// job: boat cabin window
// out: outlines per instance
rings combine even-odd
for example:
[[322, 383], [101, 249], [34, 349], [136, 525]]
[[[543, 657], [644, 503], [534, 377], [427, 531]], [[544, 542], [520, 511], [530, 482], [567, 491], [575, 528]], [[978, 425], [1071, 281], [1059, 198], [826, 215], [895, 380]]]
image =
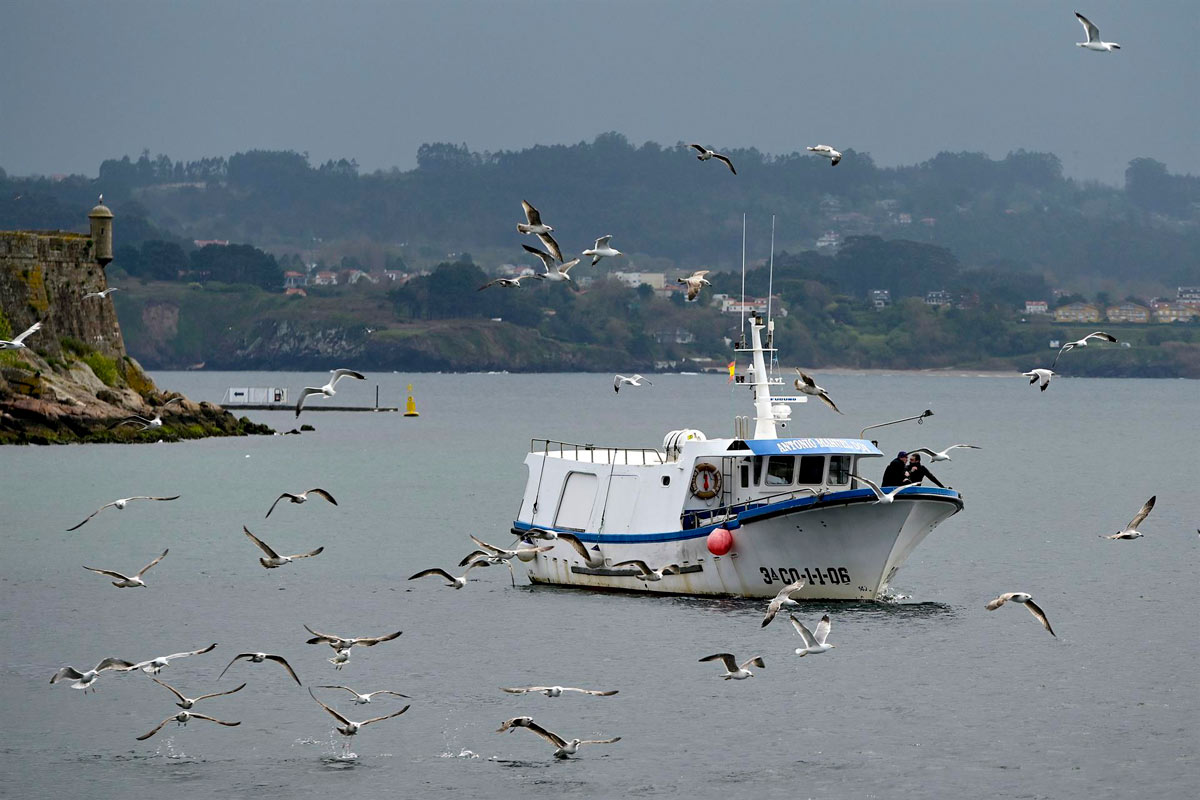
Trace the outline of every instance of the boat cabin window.
[[804, 456], [800, 458], [800, 465], [798, 479], [798, 484], [803, 485], [820, 485], [823, 481], [824, 476], [825, 456]]
[[747, 462], [741, 464], [739, 469], [740, 475], [740, 484], [743, 489], [750, 487], [750, 464]]
[[761, 481], [764, 458], [761, 456], [755, 456], [752, 461], [753, 467], [753, 481], [754, 485], [760, 485]]
[[795, 456], [771, 456], [768, 462], [765, 486], [788, 486], [792, 484], [795, 465]]
[[828, 483], [832, 485], [844, 485], [849, 483], [851, 468], [851, 461], [852, 457], [848, 455], [835, 455], [830, 457], [829, 476]]

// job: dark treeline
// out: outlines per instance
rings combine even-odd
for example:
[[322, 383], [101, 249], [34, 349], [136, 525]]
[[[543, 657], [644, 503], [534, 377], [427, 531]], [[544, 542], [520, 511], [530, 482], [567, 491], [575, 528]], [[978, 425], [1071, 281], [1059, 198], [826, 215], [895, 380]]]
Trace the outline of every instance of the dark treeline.
[[[0, 176], [0, 228], [80, 227], [79, 209], [88, 207], [99, 189], [122, 218], [122, 242], [136, 245], [147, 239], [218, 238], [286, 249], [348, 237], [429, 246], [431, 254], [510, 247], [519, 258], [514, 231], [523, 198], [540, 207], [566, 251], [578, 252], [602, 234], [615, 233], [614, 243], [633, 255], [663, 257], [681, 266], [735, 267], [742, 211], [758, 222], [778, 214], [780, 248], [802, 252], [825, 230], [919, 240], [946, 247], [965, 264], [984, 269], [1049, 274], [1065, 282], [1081, 276], [1166, 283], [1200, 283], [1200, 178], [1171, 174], [1163, 164], [1143, 157], [1130, 162], [1122, 189], [1066, 179], [1055, 155], [1018, 151], [996, 161], [978, 153], [943, 153], [917, 165], [881, 169], [867, 154], [849, 150], [838, 168], [801, 151], [771, 156], [754, 149], [728, 149], [739, 175], [697, 161], [683, 147], [648, 143], [636, 148], [620, 134], [608, 133], [588, 142], [488, 153], [471, 152], [466, 145], [427, 144], [418, 149], [416, 169], [361, 173], [353, 159], [311, 164], [306, 154], [262, 150], [184, 163], [165, 156], [115, 159], [102, 163], [98, 179], [71, 177], [61, 181]], [[905, 228], [893, 223], [899, 214], [906, 218]]]

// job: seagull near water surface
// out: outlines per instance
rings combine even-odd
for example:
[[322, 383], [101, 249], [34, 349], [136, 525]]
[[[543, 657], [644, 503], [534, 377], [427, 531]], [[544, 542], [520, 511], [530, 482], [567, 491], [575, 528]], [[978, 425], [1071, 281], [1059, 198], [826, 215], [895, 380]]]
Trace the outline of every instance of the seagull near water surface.
[[231, 690], [220, 692], [201, 695], [195, 698], [189, 698], [167, 683], [157, 678], [152, 678], [152, 680], [172, 692], [178, 699], [176, 705], [185, 710], [191, 709], [195, 704], [203, 700], [236, 693], [244, 689], [247, 684], [245, 683]]
[[572, 687], [554, 686], [531, 686], [529, 687], [514, 687], [510, 688], [500, 687], [503, 692], [514, 694], [540, 693], [550, 698], [560, 697], [564, 692], [574, 692], [588, 695], [605, 697], [617, 694], [619, 690], [595, 690]]
[[295, 416], [299, 417], [306, 398], [312, 395], [321, 395], [325, 397], [333, 397], [336, 393], [335, 387], [339, 380], [345, 377], [349, 377], [365, 381], [365, 376], [357, 371], [346, 369], [336, 369], [331, 371], [332, 378], [324, 385], [320, 387], [304, 387], [302, 391], [295, 410]]
[[147, 674], [156, 675], [173, 661], [182, 658], [205, 654], [211, 651], [218, 645], [214, 643], [206, 647], [197, 650], [180, 652], [154, 658], [134, 664], [122, 670], [131, 672], [140, 669]]
[[1024, 592], [1009, 592], [999, 596], [986, 605], [986, 609], [990, 611], [998, 609], [1010, 600], [1015, 603], [1024, 605], [1051, 635], [1056, 637], [1044, 612], [1032, 599], [1031, 594]]
[[42, 325], [40, 321], [35, 323], [23, 332], [11, 340], [6, 340], [0, 339], [0, 350], [20, 349], [28, 347], [24, 344], [24, 340], [34, 333], [41, 329]]
[[1109, 52], [1120, 49], [1120, 44], [1113, 42], [1105, 42], [1100, 39], [1100, 33], [1098, 27], [1085, 17], [1076, 11], [1075, 16], [1084, 28], [1087, 38], [1087, 42], [1076, 43], [1076, 46], [1095, 52]]
[[275, 500], [265, 516], [265, 518], [269, 516], [280, 501], [286, 498], [293, 504], [302, 504], [306, 502], [310, 493], [324, 499], [333, 505], [338, 506], [337, 502], [331, 494], [325, 490], [320, 488], [312, 488], [298, 494], [284, 492]]
[[69, 532], [77, 530], [106, 508], [113, 507], [119, 510], [123, 510], [128, 503], [136, 500], [157, 501], [172, 501], [177, 499], [181, 496], [174, 496], [163, 497], [151, 496], [135, 496], [126, 498], [122, 498], [103, 505], [78, 524], [65, 530]]
[[698, 151], [697, 159], [701, 161], [707, 161], [711, 159], [715, 159], [724, 163], [735, 176], [736, 170], [732, 162], [728, 157], [714, 151], [696, 143], [688, 145]]
[[679, 574], [681, 567], [677, 564], [669, 564], [653, 570], [645, 561], [638, 559], [623, 561], [612, 565], [614, 569], [624, 566], [635, 566], [640, 572], [635, 576], [645, 582], [654, 582], [661, 581], [665, 575]]
[[723, 662], [726, 672], [722, 677], [726, 680], [741, 680], [755, 676], [747, 667], [754, 666], [765, 669], [765, 662], [761, 656], [756, 656], [738, 665], [735, 655], [728, 653], [718, 653], [698, 659], [700, 663], [718, 660]]
[[342, 685], [318, 685], [317, 688], [341, 689], [349, 692], [355, 697], [354, 702], [356, 705], [369, 704], [372, 702], [372, 698], [378, 695], [389, 695], [408, 699], [412, 699], [407, 695], [389, 690], [380, 690], [368, 693], [359, 693], [349, 687]]
[[469, 573], [473, 568], [484, 566], [489, 566], [488, 562], [483, 560], [475, 560], [468, 564], [465, 571], [462, 575], [457, 577], [452, 575], [444, 569], [438, 568], [432, 568], [421, 571], [409, 577], [408, 580], [414, 580], [422, 577], [431, 576], [438, 576], [444, 578], [447, 582], [447, 586], [456, 589], [461, 589], [466, 585]]
[[361, 727], [398, 716], [408, 711], [411, 705], [406, 705], [398, 711], [385, 715], [358, 722], [349, 719], [319, 700], [310, 688], [309, 693], [314, 700], [341, 724], [337, 729], [339, 733], [347, 737], [357, 735]]
[[102, 660], [95, 668], [81, 672], [72, 666], [65, 666], [59, 669], [50, 679], [50, 685], [67, 678], [75, 681], [70, 688], [82, 690], [86, 693], [88, 689], [95, 691], [95, 684], [101, 673], [110, 670], [124, 672], [132, 670], [135, 665], [127, 661], [110, 657]]
[[245, 659], [250, 663], [262, 663], [265, 661], [272, 661], [279, 664], [286, 669], [289, 674], [295, 681], [299, 685], [303, 685], [294, 670], [284, 657], [274, 654], [259, 652], [247, 652], [236, 655], [222, 671], [218, 677], [218, 681], [223, 676], [234, 663], [241, 659]]
[[800, 606], [792, 596], [805, 587], [806, 581], [803, 577], [798, 580], [784, 587], [770, 602], [760, 627], [765, 627], [771, 623], [783, 607], [795, 607]]
[[162, 410], [177, 402], [182, 402], [184, 398], [180, 396], [169, 399], [165, 402], [155, 417], [148, 419], [139, 415], [133, 415], [119, 422], [115, 427], [127, 424], [140, 424], [143, 431], [152, 428], [159, 428], [163, 426], [162, 414]]
[[1030, 378], [1029, 384], [1032, 385], [1040, 381], [1040, 391], [1044, 392], [1050, 384], [1052, 377], [1057, 374], [1050, 369], [1040, 368], [1036, 368], [1028, 372], [1022, 373], [1023, 376]]
[[297, 559], [313, 557], [323, 552], [323, 546], [306, 553], [282, 556], [252, 533], [244, 525], [243, 530], [245, 535], [257, 546], [263, 551], [266, 557], [258, 559], [263, 567], [269, 569], [280, 567]]
[[1140, 538], [1144, 535], [1138, 529], [1148, 516], [1153, 509], [1156, 501], [1156, 496], [1152, 496], [1141, 508], [1137, 514], [1125, 528], [1113, 534], [1107, 535], [1101, 535], [1101, 538], [1112, 540], [1129, 540]]
[[172, 721], [175, 721], [179, 725], [185, 726], [190, 719], [200, 719], [216, 723], [223, 726], [232, 727], [240, 725], [240, 721], [233, 722], [223, 721], [203, 714], [182, 710], [176, 714], [167, 718], [157, 726], [146, 734], [136, 737], [137, 740], [142, 741], [150, 738], [157, 734], [161, 729]]
[[615, 375], [613, 384], [614, 392], [619, 392], [622, 385], [627, 385], [639, 387], [644, 383], [650, 385], [654, 384], [639, 373], [628, 377], [618, 374]]
[[164, 549], [161, 555], [156, 558], [132, 576], [128, 576], [114, 571], [83, 566], [85, 570], [115, 578], [113, 585], [119, 588], [146, 588], [142, 576], [150, 569], [159, 563], [168, 553], [170, 549]]
[[816, 627], [815, 632], [810, 632], [807, 627], [794, 616], [789, 614], [789, 618], [796, 633], [801, 636], [805, 647], [795, 649], [795, 654], [801, 657], [808, 655], [821, 654], [837, 646], [826, 642], [831, 628], [831, 622], [828, 613], [823, 616]]
[[396, 639], [403, 633], [400, 631], [376, 637], [345, 637], [319, 632], [306, 625], [302, 626], [314, 637], [307, 640], [306, 644], [328, 644], [336, 651], [347, 650], [355, 646], [373, 647], [378, 644]]
[[594, 740], [582, 740], [577, 738], [568, 740], [538, 725], [531, 717], [523, 716], [509, 719], [502, 724], [497, 733], [511, 730], [517, 728], [525, 728], [544, 739], [555, 747], [554, 757], [564, 759], [576, 754], [580, 746], [590, 744], [608, 744], [620, 741], [622, 737]]

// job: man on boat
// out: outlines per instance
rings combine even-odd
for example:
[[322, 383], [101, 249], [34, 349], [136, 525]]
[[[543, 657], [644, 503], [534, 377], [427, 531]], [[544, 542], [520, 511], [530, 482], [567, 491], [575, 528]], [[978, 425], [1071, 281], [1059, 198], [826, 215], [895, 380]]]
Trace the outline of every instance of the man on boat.
[[904, 484], [919, 484], [922, 480], [927, 479], [941, 488], [946, 488], [921, 462], [920, 454], [914, 453], [909, 456], [908, 468], [905, 474]]
[[892, 460], [885, 469], [880, 485], [884, 487], [891, 487], [903, 485], [905, 483], [906, 471], [908, 466], [906, 459], [908, 454], [904, 451], [900, 451], [895, 459]]

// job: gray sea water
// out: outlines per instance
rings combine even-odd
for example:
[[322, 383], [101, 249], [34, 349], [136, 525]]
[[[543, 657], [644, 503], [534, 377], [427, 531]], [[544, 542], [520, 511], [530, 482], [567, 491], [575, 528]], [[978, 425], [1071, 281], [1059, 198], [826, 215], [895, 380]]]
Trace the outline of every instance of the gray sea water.
[[[760, 630], [762, 603], [513, 587], [504, 568], [480, 569], [462, 592], [406, 577], [427, 566], [451, 566], [471, 548], [468, 533], [505, 545], [525, 479], [522, 461], [532, 437], [655, 447], [669, 428], [697, 427], [716, 437], [731, 435], [733, 415], [749, 413], [748, 391], [714, 376], [653, 375], [654, 386], [614, 393], [607, 375], [370, 375], [368, 385], [341, 383], [336, 402], [371, 404], [378, 383], [385, 404], [402, 404], [405, 383], [413, 382], [420, 415], [306, 412], [312, 434], [147, 445], [3, 448], [0, 505], [0, 794], [30, 798], [141, 796], [383, 797], [902, 797], [1169, 798], [1194, 796], [1200, 774], [1200, 635], [1198, 629], [1200, 382], [1057, 379], [1045, 394], [1018, 378], [832, 374], [818, 376], [847, 414], [841, 418], [817, 403], [796, 408], [791, 435], [856, 436], [861, 426], [933, 409], [934, 418], [877, 431], [883, 451], [966, 442], [981, 445], [931, 469], [965, 496], [966, 510], [938, 528], [894, 579], [895, 604], [807, 603], [802, 618], [831, 614], [833, 652], [800, 660], [786, 619]], [[192, 695], [250, 683], [242, 693], [202, 702], [196, 710], [243, 724], [230, 729], [199, 721], [135, 741], [175, 710], [171, 695], [142, 674], [103, 674], [93, 696], [47, 681], [61, 665], [89, 668], [106, 656], [137, 660], [216, 643], [214, 652], [174, 662], [159, 677]], [[330, 718], [277, 665], [238, 663], [216, 681], [231, 656], [250, 649], [281, 653], [307, 685], [331, 683], [410, 694], [355, 708], [330, 689], [320, 696], [357, 719], [411, 705], [408, 714], [364, 728], [345, 757]], [[159, 385], [217, 402], [228, 385], [305, 385], [319, 376], [298, 374], [159, 373]], [[529, 731], [494, 734], [501, 720], [526, 713], [566, 737], [623, 739], [561, 762]], [[364, 636], [404, 630], [396, 641], [356, 650], [346, 670], [334, 671], [327, 646], [306, 646], [302, 626]], [[717, 667], [696, 660], [718, 650], [765, 657], [767, 668], [748, 681], [721, 681]], [[497, 687], [533, 682], [619, 689], [614, 698], [506, 696]], [[286, 553], [326, 547], [322, 555], [275, 570], [262, 570], [242, 525]], [[1035, 594], [1059, 635], [1052, 639], [1023, 608], [983, 609], [994, 595], [1019, 588]], [[147, 575], [148, 589], [117, 589], [80, 565], [135, 571], [168, 546], [170, 555]], [[63, 532], [101, 504], [129, 494], [178, 494], [181, 500], [106, 510], [76, 533]], [[283, 505], [263, 520], [278, 493], [312, 486], [331, 490], [340, 504]], [[1137, 542], [1106, 542], [1152, 494], [1159, 499]], [[284, 431], [295, 423], [287, 411], [247, 414]]]

